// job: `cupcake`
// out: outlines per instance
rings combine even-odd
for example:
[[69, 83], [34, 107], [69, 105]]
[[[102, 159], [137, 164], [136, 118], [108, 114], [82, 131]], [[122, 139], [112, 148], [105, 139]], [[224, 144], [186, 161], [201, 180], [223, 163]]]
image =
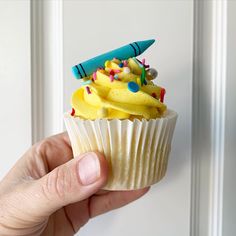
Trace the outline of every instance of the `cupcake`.
[[[98, 151], [104, 154], [109, 166], [109, 176], [108, 181], [104, 189], [111, 190], [127, 190], [143, 188], [151, 185], [161, 180], [166, 172], [173, 134], [177, 117], [177, 113], [167, 108], [164, 103], [165, 89], [154, 84], [153, 81], [157, 75], [157, 71], [146, 65], [145, 60], [140, 61], [136, 58], [138, 50], [121, 53], [130, 44], [126, 46], [95, 58], [88, 61], [93, 68], [89, 72], [83, 68], [83, 63], [80, 64], [86, 76], [79, 76], [83, 80], [82, 86], [73, 93], [71, 99], [72, 112], [68, 112], [64, 114], [65, 123], [70, 139], [74, 156], [77, 156], [85, 152], [94, 151]], [[143, 50], [141, 43], [146, 41], [133, 43], [139, 45], [140, 55]], [[98, 68], [94, 69], [94, 63], [97, 67], [96, 60], [100, 60]], [[111, 59], [111, 56], [116, 56]]]

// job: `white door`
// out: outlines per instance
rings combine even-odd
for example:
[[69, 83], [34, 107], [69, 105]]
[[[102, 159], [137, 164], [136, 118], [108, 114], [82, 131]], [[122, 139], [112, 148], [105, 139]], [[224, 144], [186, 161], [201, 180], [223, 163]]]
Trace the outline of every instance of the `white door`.
[[156, 82], [166, 88], [166, 105], [177, 111], [179, 115], [174, 136], [167, 174], [161, 182], [153, 186], [150, 192], [144, 197], [128, 206], [93, 219], [81, 229], [78, 235], [85, 236], [97, 235], [105, 236], [132, 235], [141, 236], [146, 235], [177, 236], [236, 236], [235, 219], [236, 208], [235, 203], [236, 193], [234, 185], [235, 173], [235, 116], [234, 107], [235, 95], [234, 91], [235, 83], [235, 21], [236, 2], [223, 0], [207, 1], [181, 0], [163, 1], [125, 0], [113, 1], [81, 1], [69, 0], [45, 1], [14, 0], [10, 1], [0, 1], [0, 84], [1, 92], [0, 139], [2, 150], [2, 156], [0, 160], [0, 176], [1, 178], [27, 147], [37, 140], [63, 130], [62, 113], [70, 108], [69, 103], [71, 93], [80, 86], [80, 82], [73, 78], [70, 68], [75, 64], [104, 52], [135, 41], [153, 38], [157, 39], [156, 43], [142, 55], [160, 73]]

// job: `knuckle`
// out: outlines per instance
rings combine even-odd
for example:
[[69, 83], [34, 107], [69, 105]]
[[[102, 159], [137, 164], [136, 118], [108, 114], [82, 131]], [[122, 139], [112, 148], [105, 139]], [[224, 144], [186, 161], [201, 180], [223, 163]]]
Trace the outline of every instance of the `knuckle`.
[[66, 166], [60, 166], [53, 171], [49, 173], [47, 179], [46, 177], [46, 182], [44, 185], [44, 191], [43, 191], [47, 197], [48, 198], [51, 200], [56, 198], [62, 201], [66, 201], [69, 192], [70, 193], [72, 189], [72, 181], [70, 172]]
[[46, 151], [49, 150], [52, 148], [53, 144], [50, 138], [47, 138], [43, 140], [36, 144], [36, 152], [39, 154], [44, 155], [48, 152]]

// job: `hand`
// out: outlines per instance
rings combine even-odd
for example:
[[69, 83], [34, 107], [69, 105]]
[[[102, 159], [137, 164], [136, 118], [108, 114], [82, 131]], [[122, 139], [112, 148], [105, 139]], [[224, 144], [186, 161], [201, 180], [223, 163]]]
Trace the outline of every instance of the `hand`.
[[91, 218], [125, 205], [139, 198], [147, 192], [149, 188], [133, 191], [104, 191], [100, 190], [105, 184], [107, 180], [108, 170], [107, 164], [105, 159], [101, 154], [93, 152], [87, 153], [72, 159], [72, 152], [69, 140], [67, 134], [63, 133], [46, 139], [36, 144], [25, 153], [0, 183], [0, 235], [58, 235], [74, 235]]

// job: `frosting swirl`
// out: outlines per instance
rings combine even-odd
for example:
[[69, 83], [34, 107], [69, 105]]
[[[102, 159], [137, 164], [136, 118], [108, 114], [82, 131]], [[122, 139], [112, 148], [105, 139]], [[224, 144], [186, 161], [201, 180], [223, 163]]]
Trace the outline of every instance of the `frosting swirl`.
[[153, 75], [147, 71], [146, 65], [140, 63], [136, 58], [130, 58], [126, 61], [122, 61], [115, 59], [105, 62], [105, 68], [100, 68], [89, 77], [84, 78], [83, 86], [74, 92], [71, 99], [71, 104], [73, 108], [73, 115], [77, 116], [84, 119], [89, 119], [93, 120], [98, 118], [115, 119], [135, 119], [133, 118], [142, 119], [142, 118], [149, 119], [154, 119], [162, 116], [167, 107], [163, 102], [163, 97], [165, 93], [165, 89], [153, 84], [151, 80], [154, 79]]

